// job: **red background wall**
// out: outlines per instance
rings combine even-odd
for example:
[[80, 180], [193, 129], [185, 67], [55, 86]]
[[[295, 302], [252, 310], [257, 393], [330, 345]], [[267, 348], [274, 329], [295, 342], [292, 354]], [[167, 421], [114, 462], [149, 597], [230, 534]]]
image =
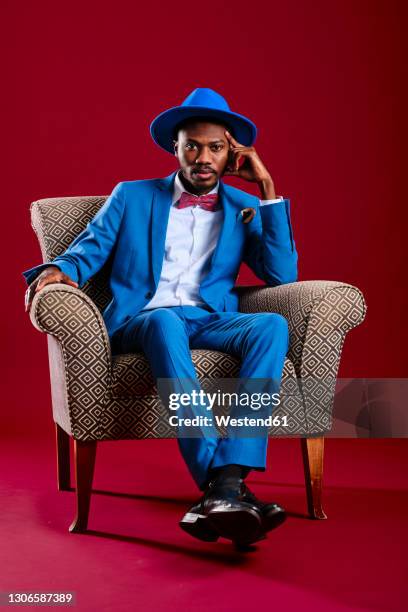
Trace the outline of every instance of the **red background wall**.
[[[32, 200], [51, 196], [108, 194], [118, 181], [165, 176], [175, 169], [177, 160], [157, 147], [150, 138], [149, 124], [158, 113], [181, 102], [194, 87], [211, 87], [226, 96], [232, 109], [251, 117], [260, 129], [256, 149], [272, 174], [278, 193], [290, 197], [299, 261], [299, 280], [322, 279], [340, 280], [359, 286], [365, 295], [369, 309], [365, 323], [348, 335], [340, 371], [343, 376], [397, 377], [407, 375], [404, 333], [405, 245], [403, 240], [402, 169], [403, 72], [402, 2], [345, 0], [304, 2], [244, 1], [201, 5], [185, 1], [140, 3], [132, 2], [45, 2], [10, 2], [5, 8], [6, 27], [1, 40], [9, 61], [4, 75], [7, 95], [2, 125], [5, 175], [2, 182], [3, 220], [3, 311], [2, 394], [10, 415], [29, 405], [35, 411], [50, 403], [45, 336], [34, 330], [23, 307], [25, 286], [21, 271], [42, 261], [38, 244], [30, 225], [29, 206]], [[251, 185], [226, 180], [255, 193]]]

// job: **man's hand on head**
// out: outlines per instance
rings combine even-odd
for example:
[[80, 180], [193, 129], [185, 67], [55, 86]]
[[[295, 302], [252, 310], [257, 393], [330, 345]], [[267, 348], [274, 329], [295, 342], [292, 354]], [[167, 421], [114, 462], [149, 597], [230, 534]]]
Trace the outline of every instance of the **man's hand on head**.
[[30, 310], [32, 301], [36, 293], [40, 291], [45, 285], [52, 283], [61, 283], [70, 285], [74, 287], [78, 288], [78, 283], [72, 280], [69, 276], [65, 274], [56, 266], [50, 265], [42, 271], [34, 281], [28, 287], [25, 294], [25, 310], [26, 312]]
[[[260, 188], [262, 199], [272, 199], [276, 198], [273, 180], [270, 174], [253, 146], [247, 147], [241, 144], [232, 136], [228, 130], [224, 131], [229, 144], [229, 154], [230, 152], [229, 162], [223, 176], [235, 176], [250, 182], [256, 182]], [[240, 164], [241, 159], [244, 161]]]

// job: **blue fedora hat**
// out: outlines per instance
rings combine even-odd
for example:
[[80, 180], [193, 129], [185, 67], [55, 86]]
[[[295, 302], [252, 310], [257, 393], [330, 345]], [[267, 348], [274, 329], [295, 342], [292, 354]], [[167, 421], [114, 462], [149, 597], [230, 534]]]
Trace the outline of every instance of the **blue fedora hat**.
[[196, 117], [213, 117], [223, 121], [230, 126], [237, 141], [246, 146], [251, 146], [255, 141], [257, 133], [256, 125], [250, 120], [242, 115], [231, 111], [225, 98], [215, 91], [209, 88], [196, 88], [187, 97], [180, 106], [173, 107], [159, 114], [152, 122], [150, 126], [150, 132], [153, 139], [157, 145], [170, 153], [174, 154], [173, 139], [174, 128], [184, 119]]

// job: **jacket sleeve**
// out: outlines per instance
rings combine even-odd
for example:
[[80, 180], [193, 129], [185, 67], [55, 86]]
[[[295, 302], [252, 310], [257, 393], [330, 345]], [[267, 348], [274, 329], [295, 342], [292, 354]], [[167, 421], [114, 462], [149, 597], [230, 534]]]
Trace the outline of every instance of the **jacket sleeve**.
[[267, 286], [275, 286], [297, 281], [297, 265], [298, 257], [294, 241], [290, 217], [290, 199], [285, 199], [267, 206], [258, 206], [256, 215], [248, 225], [249, 233], [245, 247], [243, 260], [260, 279], [266, 282]]
[[117, 183], [111, 194], [93, 218], [63, 253], [52, 260], [36, 266], [22, 272], [28, 285], [37, 277], [40, 272], [48, 266], [53, 265], [58, 267], [81, 287], [94, 275], [100, 270], [108, 258], [115, 243], [123, 215], [125, 203], [123, 183]]

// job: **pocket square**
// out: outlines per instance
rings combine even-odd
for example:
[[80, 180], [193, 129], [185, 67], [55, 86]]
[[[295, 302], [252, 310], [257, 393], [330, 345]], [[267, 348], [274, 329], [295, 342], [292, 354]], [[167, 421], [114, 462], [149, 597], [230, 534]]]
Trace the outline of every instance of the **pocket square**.
[[248, 207], [241, 210], [240, 213], [243, 220], [243, 223], [250, 223], [256, 214], [256, 210], [252, 207]]

